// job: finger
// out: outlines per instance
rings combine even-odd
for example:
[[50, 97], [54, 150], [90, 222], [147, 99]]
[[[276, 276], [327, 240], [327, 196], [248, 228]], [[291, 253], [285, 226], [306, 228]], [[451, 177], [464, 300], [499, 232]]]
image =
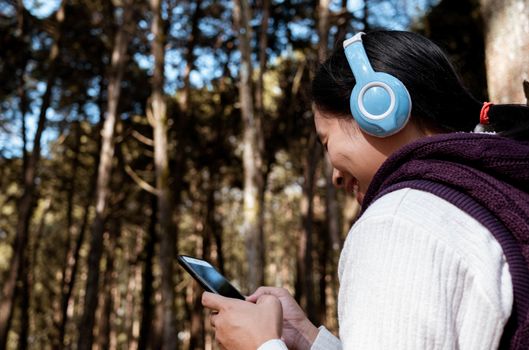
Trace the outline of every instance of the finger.
[[228, 298], [212, 293], [208, 292], [204, 292], [202, 295], [202, 305], [205, 307], [210, 309], [219, 311], [223, 309], [227, 304], [231, 302]]
[[256, 303], [255, 302], [263, 295], [268, 295], [266, 294], [277, 296], [275, 297], [280, 297], [285, 296], [290, 294], [287, 290], [283, 288], [273, 287], [259, 287], [254, 293], [246, 298], [247, 301]]
[[281, 304], [279, 300], [276, 296], [269, 294], [265, 294], [259, 297], [259, 298], [256, 302], [257, 305], [267, 304], [268, 305], [277, 305], [281, 306]]
[[272, 290], [277, 288], [273, 287], [267, 287], [261, 286], [252, 294], [246, 298], [247, 301], [254, 302], [254, 303], [263, 295], [268, 294], [272, 294]]
[[210, 324], [215, 330], [215, 324], [217, 316], [218, 318], [218, 313], [212, 313], [210, 317]]
[[216, 330], [215, 329], [214, 338], [217, 344], [217, 348], [221, 350], [227, 350], [227, 349], [222, 343], [220, 338], [219, 340], [219, 337]]

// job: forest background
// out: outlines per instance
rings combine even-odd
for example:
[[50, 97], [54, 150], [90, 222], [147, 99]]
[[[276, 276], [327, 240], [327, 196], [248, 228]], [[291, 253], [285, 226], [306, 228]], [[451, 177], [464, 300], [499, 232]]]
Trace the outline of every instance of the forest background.
[[342, 242], [359, 209], [354, 198], [336, 192], [329, 181], [330, 167], [315, 136], [310, 99], [310, 80], [318, 63], [350, 33], [381, 28], [418, 31], [435, 41], [448, 53], [470, 90], [482, 101], [526, 103], [522, 81], [529, 80], [529, 0], [233, 0], [49, 0], [0, 0], [0, 349], [217, 349], [209, 324], [200, 302], [201, 289], [176, 263], [176, 253], [208, 258], [246, 294], [263, 284], [289, 288], [315, 325], [324, 324], [336, 334], [337, 263]]

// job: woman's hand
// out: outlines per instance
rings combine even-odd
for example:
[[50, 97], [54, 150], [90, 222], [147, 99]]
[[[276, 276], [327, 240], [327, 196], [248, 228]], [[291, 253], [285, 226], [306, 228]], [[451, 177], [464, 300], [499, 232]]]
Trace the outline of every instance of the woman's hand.
[[281, 304], [283, 313], [283, 323], [282, 338], [285, 342], [288, 348], [292, 350], [309, 350], [318, 334], [318, 329], [310, 322], [301, 308], [287, 290], [283, 288], [269, 287], [260, 287], [252, 295], [248, 296], [246, 301], [255, 302], [267, 295], [272, 295], [278, 298]]
[[215, 330], [215, 338], [223, 348], [231, 350], [241, 350], [256, 349], [265, 342], [271, 339], [278, 339], [281, 337], [282, 321], [282, 309], [281, 304], [277, 298], [271, 295], [265, 295], [254, 299], [252, 303], [232, 298], [228, 298], [208, 292], [204, 292], [202, 296], [202, 302], [203, 306], [212, 310], [213, 312], [210, 318], [211, 324]]

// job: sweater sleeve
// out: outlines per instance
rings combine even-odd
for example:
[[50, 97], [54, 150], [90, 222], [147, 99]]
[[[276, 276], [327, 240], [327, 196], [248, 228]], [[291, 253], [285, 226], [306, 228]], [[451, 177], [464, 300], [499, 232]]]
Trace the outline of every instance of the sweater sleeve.
[[[310, 350], [340, 350], [342, 349], [340, 340], [327, 330], [324, 326], [320, 326], [318, 334]], [[283, 341], [279, 339], [272, 339], [262, 344], [257, 350], [288, 350], [288, 349]]]
[[437, 197], [414, 190], [406, 189], [389, 194], [373, 204], [349, 233], [340, 261], [339, 272], [340, 277], [339, 308], [340, 337], [344, 350], [402, 349], [496, 349], [512, 307], [512, 284], [505, 259], [500, 246], [483, 226], [457, 208]]
[[314, 342], [311, 347], [311, 350], [341, 350], [342, 346], [340, 340], [331, 333], [323, 326], [320, 326], [318, 334]]
[[271, 339], [262, 344], [257, 350], [288, 350], [287, 346], [286, 345], [282, 340], [278, 339]]

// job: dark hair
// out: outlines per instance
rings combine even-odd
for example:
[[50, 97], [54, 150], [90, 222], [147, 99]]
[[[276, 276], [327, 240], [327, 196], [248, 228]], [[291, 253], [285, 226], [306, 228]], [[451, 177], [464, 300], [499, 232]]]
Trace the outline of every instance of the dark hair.
[[[412, 101], [412, 117], [417, 124], [442, 132], [472, 131], [479, 122], [480, 113], [483, 103], [474, 98], [464, 86], [447, 57], [440, 48], [431, 41], [417, 33], [398, 31], [374, 31], [362, 37], [364, 47], [374, 70], [391, 74], [401, 80], [410, 93]], [[345, 56], [342, 45], [338, 45], [336, 50], [318, 69], [312, 84], [312, 95], [315, 106], [329, 117], [350, 118], [349, 97], [356, 82]], [[492, 105], [489, 111], [490, 128], [506, 136], [519, 139], [529, 139], [529, 108], [521, 105]]]

